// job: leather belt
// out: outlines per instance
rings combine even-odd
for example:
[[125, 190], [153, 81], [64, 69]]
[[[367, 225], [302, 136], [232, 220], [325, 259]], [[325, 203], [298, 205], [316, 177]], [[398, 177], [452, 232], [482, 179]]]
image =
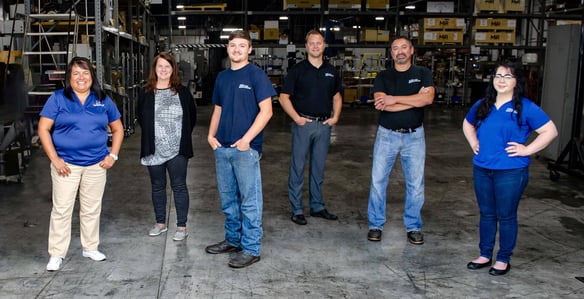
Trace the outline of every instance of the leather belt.
[[405, 134], [406, 133], [411, 133], [416, 132], [416, 129], [414, 128], [401, 128], [397, 129], [388, 129], [394, 132]]
[[299, 114], [300, 116], [314, 121], [324, 121], [330, 118], [329, 116], [313, 116], [307, 115], [300, 113]]

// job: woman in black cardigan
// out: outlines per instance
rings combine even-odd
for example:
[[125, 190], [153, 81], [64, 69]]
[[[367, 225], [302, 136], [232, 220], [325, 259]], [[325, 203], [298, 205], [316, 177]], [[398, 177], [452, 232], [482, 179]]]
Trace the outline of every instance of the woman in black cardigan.
[[149, 236], [157, 236], [167, 231], [166, 216], [166, 205], [167, 201], [166, 190], [166, 173], [168, 173], [175, 203], [177, 218], [177, 229], [172, 240], [179, 241], [184, 240], [188, 235], [186, 225], [189, 207], [189, 196], [186, 184], [186, 180], [188, 159], [193, 158], [192, 132], [196, 122], [196, 108], [194, 100], [188, 89], [181, 85], [176, 61], [173, 56], [166, 52], [162, 52], [155, 57], [150, 70], [148, 80], [138, 99], [137, 116], [141, 129], [141, 164], [147, 166], [149, 172], [152, 188], [152, 201], [155, 213], [156, 223], [149, 231]]

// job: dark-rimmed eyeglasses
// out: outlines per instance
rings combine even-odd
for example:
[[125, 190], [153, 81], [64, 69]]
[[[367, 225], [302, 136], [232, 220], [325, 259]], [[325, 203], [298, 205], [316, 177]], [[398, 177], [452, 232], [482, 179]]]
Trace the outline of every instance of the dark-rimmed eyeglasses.
[[516, 77], [510, 74], [504, 74], [506, 75], [498, 74], [497, 74], [493, 77], [496, 79], [501, 79], [503, 78], [505, 80], [510, 80]]

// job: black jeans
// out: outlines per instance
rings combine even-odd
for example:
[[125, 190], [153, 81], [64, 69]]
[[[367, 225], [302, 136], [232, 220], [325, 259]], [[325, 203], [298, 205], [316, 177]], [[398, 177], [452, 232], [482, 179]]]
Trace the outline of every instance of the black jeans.
[[148, 166], [152, 188], [152, 200], [156, 219], [156, 223], [166, 224], [166, 206], [167, 202], [166, 187], [167, 182], [166, 175], [167, 170], [169, 176], [174, 199], [177, 217], [177, 227], [186, 227], [189, 205], [189, 196], [186, 184], [186, 179], [188, 159], [178, 154], [177, 156], [166, 162], [160, 165]]

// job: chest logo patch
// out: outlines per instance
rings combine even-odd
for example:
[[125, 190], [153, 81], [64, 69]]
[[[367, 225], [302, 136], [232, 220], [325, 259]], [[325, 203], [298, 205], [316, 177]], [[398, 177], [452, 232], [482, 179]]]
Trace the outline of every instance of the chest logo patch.
[[410, 79], [408, 82], [408, 84], [418, 83], [422, 81], [421, 80], [416, 78], [414, 79]]
[[333, 77], [334, 79], [334, 75], [330, 73], [325, 73], [325, 75], [324, 73], [325, 77]]
[[95, 107], [103, 107], [105, 106], [101, 101], [97, 101], [92, 105]]
[[245, 84], [240, 84], [239, 87], [239, 89], [246, 89], [250, 90], [253, 89], [249, 86]]

